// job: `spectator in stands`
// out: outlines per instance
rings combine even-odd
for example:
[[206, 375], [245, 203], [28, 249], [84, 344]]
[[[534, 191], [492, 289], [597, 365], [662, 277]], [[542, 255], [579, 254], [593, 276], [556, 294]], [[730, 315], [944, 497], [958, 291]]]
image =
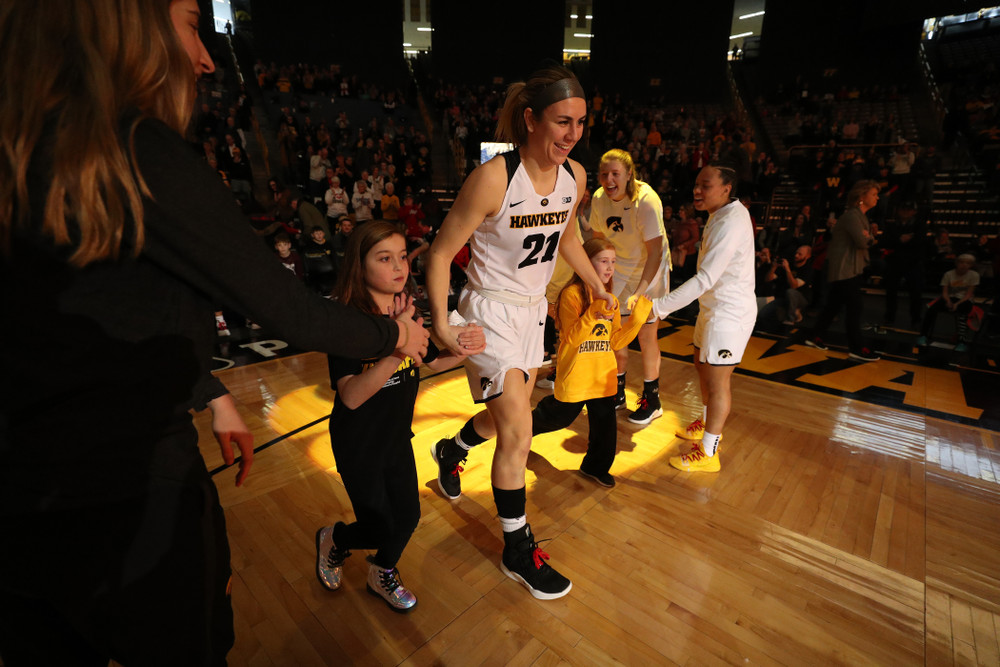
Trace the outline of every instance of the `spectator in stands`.
[[916, 342], [918, 346], [928, 346], [928, 338], [932, 336], [937, 315], [942, 312], [954, 313], [956, 319], [957, 339], [956, 352], [966, 351], [967, 318], [974, 304], [972, 300], [980, 278], [979, 274], [972, 269], [976, 259], [973, 254], [961, 254], [956, 258], [955, 267], [944, 274], [941, 280], [941, 295], [931, 303], [925, 316], [919, 337]]
[[813, 242], [814, 230], [806, 224], [806, 216], [802, 213], [798, 213], [795, 217], [791, 226], [781, 231], [779, 235], [776, 259], [790, 259], [796, 252], [799, 247], [803, 245], [807, 245], [811, 246]]
[[841, 309], [846, 307], [846, 317], [845, 328], [848, 340], [850, 358], [861, 361], [875, 361], [880, 358], [863, 344], [861, 337], [862, 275], [869, 261], [868, 249], [872, 242], [869, 222], [865, 214], [877, 204], [879, 197], [878, 184], [870, 180], [862, 180], [853, 186], [847, 196], [847, 209], [834, 226], [828, 251], [827, 266], [828, 292], [827, 303], [805, 342], [809, 346], [824, 350], [828, 349], [823, 339], [831, 323]]
[[296, 251], [292, 249], [292, 241], [288, 234], [282, 232], [275, 235], [274, 240], [274, 244], [275, 250], [279, 259], [286, 268], [293, 272], [296, 277], [304, 282], [305, 279], [305, 269], [303, 261], [301, 257]]
[[309, 194], [318, 199], [323, 197], [329, 186], [328, 181], [330, 175], [327, 170], [332, 168], [332, 164], [330, 160], [327, 148], [321, 147], [316, 153], [310, 156], [309, 163]]
[[394, 221], [399, 219], [400, 200], [395, 194], [395, 189], [394, 185], [391, 181], [385, 183], [385, 189], [381, 201], [381, 206], [382, 218], [387, 220]]
[[334, 256], [334, 262], [338, 276], [343, 264], [345, 251], [349, 239], [355, 228], [354, 220], [349, 215], [340, 220], [337, 230], [332, 239], [331, 244], [333, 248]]
[[339, 218], [348, 214], [348, 205], [350, 198], [347, 192], [341, 185], [341, 179], [335, 175], [333, 169], [328, 169], [327, 172], [329, 179], [329, 186], [325, 193], [324, 198], [327, 207], [326, 214], [330, 227], [335, 228], [336, 222]]
[[674, 280], [682, 281], [692, 275], [700, 236], [700, 220], [695, 216], [693, 204], [682, 204], [678, 209], [679, 217], [676, 224], [674, 235], [670, 243], [672, 264], [674, 269]]
[[[783, 257], [772, 265], [776, 277], [774, 289], [776, 298], [772, 305], [776, 315], [785, 325], [797, 325], [803, 320], [802, 310], [810, 303], [814, 272], [811, 259], [811, 245], [801, 245], [795, 251], [790, 261]], [[769, 313], [761, 312], [761, 318], [765, 320]]]
[[334, 250], [322, 227], [315, 227], [310, 230], [309, 238], [302, 244], [302, 254], [308, 284], [319, 293], [324, 296], [328, 296], [336, 280], [336, 268], [333, 256]]
[[367, 221], [373, 219], [375, 204], [374, 199], [368, 188], [366, 179], [359, 179], [355, 184], [354, 188], [354, 193], [351, 201], [357, 224], [362, 224]]
[[330, 230], [326, 217], [309, 198], [295, 197], [292, 201], [292, 207], [295, 212], [295, 217], [292, 223], [299, 231], [299, 236], [295, 239], [301, 243], [305, 240], [302, 235], [305, 230], [310, 230], [317, 226], [323, 229], [327, 238], [331, 238]]

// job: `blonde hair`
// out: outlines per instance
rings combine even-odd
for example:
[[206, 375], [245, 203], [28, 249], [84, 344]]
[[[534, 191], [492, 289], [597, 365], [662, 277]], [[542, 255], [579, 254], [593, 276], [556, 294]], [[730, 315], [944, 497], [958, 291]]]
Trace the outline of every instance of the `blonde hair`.
[[604, 167], [608, 162], [615, 161], [619, 162], [628, 172], [628, 181], [625, 188], [627, 197], [633, 202], [637, 199], [639, 187], [634, 162], [630, 153], [624, 150], [615, 148], [608, 151], [602, 156], [599, 165], [599, 169]]
[[[517, 145], [527, 144], [529, 134], [524, 117], [525, 110], [530, 108], [534, 118], [541, 119], [544, 108], [555, 101], [567, 98], [561, 95], [571, 91], [575, 96], [584, 97], [583, 90], [574, 74], [565, 67], [551, 66], [534, 72], [527, 82], [515, 82], [508, 86], [503, 107], [500, 111], [495, 134], [497, 141]], [[548, 94], [542, 95], [550, 85], [564, 81], [556, 95]], [[549, 94], [555, 90], [550, 88]]]
[[[0, 4], [0, 169], [0, 251], [10, 252], [13, 227], [25, 225], [30, 218], [42, 220], [42, 232], [58, 245], [74, 245], [69, 261], [78, 267], [105, 258], [118, 258], [124, 246], [137, 255], [144, 241], [142, 197], [151, 195], [135, 165], [133, 135], [143, 117], [157, 118], [181, 134], [186, 129], [195, 97], [195, 73], [171, 21], [169, 0], [7, 0]], [[33, 157], [51, 156], [42, 216], [29, 210], [28, 167]], [[121, 125], [127, 117], [132, 119], [128, 129]]]

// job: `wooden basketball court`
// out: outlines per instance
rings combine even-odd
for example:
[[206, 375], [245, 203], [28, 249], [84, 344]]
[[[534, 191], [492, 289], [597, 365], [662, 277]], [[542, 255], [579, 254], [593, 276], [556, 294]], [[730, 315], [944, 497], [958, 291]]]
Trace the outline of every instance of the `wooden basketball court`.
[[[701, 410], [692, 364], [664, 358], [660, 380], [665, 415], [641, 429], [620, 417], [615, 489], [605, 489], [575, 474], [586, 446], [587, 417], [581, 416], [570, 429], [537, 437], [528, 464], [528, 518], [554, 566], [574, 581], [568, 597], [539, 602], [499, 570], [501, 540], [489, 483], [492, 441], [473, 451], [462, 476], [464, 496], [451, 503], [438, 494], [430, 444], [453, 434], [475, 412], [461, 368], [424, 380], [418, 400], [413, 443], [421, 487], [422, 520], [398, 567], [405, 583], [420, 599], [413, 613], [400, 616], [366, 591], [364, 551], [347, 560], [343, 588], [330, 593], [315, 578], [314, 532], [320, 526], [354, 518], [331, 454], [326, 418], [332, 403], [324, 356], [310, 353], [219, 372], [237, 400], [258, 445], [277, 440], [259, 453], [245, 488], [235, 489], [232, 469], [215, 475], [226, 512], [233, 556], [236, 641], [230, 665], [353, 665], [828, 664], [1000, 664], [1000, 437], [996, 432], [744, 375], [733, 377], [734, 405], [721, 448], [721, 474], [684, 474], [669, 467], [668, 457], [691, 446], [672, 434]], [[222, 464], [204, 413], [197, 418], [209, 469]], [[907, 390], [929, 400], [958, 402], [932, 382]], [[628, 403], [634, 406], [640, 373], [638, 354], [632, 354]], [[818, 359], [846, 355], [812, 350]]]

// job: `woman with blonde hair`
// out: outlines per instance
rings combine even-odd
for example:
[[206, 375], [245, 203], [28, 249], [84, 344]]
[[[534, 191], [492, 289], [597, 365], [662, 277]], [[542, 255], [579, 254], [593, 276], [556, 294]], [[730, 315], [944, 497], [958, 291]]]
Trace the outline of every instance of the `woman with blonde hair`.
[[244, 481], [252, 458], [252, 436], [222, 384], [210, 375], [215, 336], [213, 303], [238, 309], [301, 349], [368, 356], [404, 352], [420, 359], [427, 337], [408, 313], [392, 322], [312, 296], [256, 239], [233, 204], [232, 195], [182, 138], [194, 105], [196, 77], [215, 68], [200, 38], [198, 0], [9, 0], [0, 6], [0, 306], [8, 318], [0, 336], [0, 535], [16, 548], [0, 549], [0, 657], [7, 666], [47, 664], [222, 665], [233, 642], [229, 553], [223, 513], [200, 452], [190, 410], [212, 407], [212, 427], [226, 463], [234, 463], [233, 442], [242, 454], [236, 484]]
[[468, 357], [465, 366], [473, 398], [487, 408], [468, 421], [457, 436], [435, 443], [432, 453], [439, 466], [438, 484], [444, 496], [456, 500], [461, 494], [459, 474], [469, 448], [497, 435], [491, 478], [504, 540], [501, 568], [508, 576], [526, 586], [536, 599], [554, 599], [569, 593], [572, 583], [544, 561], [549, 556], [539, 549], [526, 517], [525, 469], [531, 444], [531, 394], [537, 368], [542, 364], [547, 285], [552, 275], [557, 250], [592, 290], [595, 298], [615, 303], [598, 278], [576, 234], [564, 232], [586, 187], [584, 167], [567, 157], [583, 133], [587, 115], [583, 89], [573, 74], [563, 67], [550, 67], [536, 72], [525, 82], [510, 85], [497, 127], [497, 140], [514, 144], [517, 148], [477, 167], [465, 182], [428, 254], [427, 284], [434, 332], [444, 346], [460, 353], [447, 308], [450, 263], [462, 247], [470, 241], [469, 282], [459, 298], [456, 319], [479, 323], [486, 332], [486, 351]]
[[[611, 149], [601, 157], [598, 176], [601, 186], [593, 196], [589, 228], [600, 237], [606, 238], [614, 244], [617, 257], [615, 276], [616, 295], [622, 307], [622, 316], [627, 317], [630, 313], [627, 303], [630, 296], [645, 294], [655, 299], [669, 292], [670, 255], [663, 220], [662, 202], [652, 187], [637, 178], [632, 156], [622, 149]], [[660, 355], [657, 336], [658, 320], [653, 318], [640, 329], [638, 336], [642, 360], [644, 385], [636, 410], [627, 417], [632, 423], [647, 424], [662, 414], [659, 395]], [[625, 384], [628, 350], [624, 348], [616, 351], [618, 365], [616, 409], [625, 408]]]

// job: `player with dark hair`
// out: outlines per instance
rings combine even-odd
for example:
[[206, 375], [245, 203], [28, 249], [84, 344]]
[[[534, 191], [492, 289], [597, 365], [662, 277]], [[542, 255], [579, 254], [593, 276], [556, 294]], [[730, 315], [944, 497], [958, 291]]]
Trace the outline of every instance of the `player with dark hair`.
[[455, 329], [449, 325], [447, 302], [450, 263], [466, 242], [470, 242], [469, 282], [459, 299], [456, 319], [479, 323], [486, 332], [487, 351], [468, 357], [465, 365], [472, 396], [488, 408], [471, 419], [455, 438], [438, 441], [432, 452], [439, 465], [439, 486], [446, 497], [454, 499], [462, 494], [458, 473], [469, 448], [496, 434], [497, 442], [490, 479], [504, 537], [502, 569], [512, 578], [524, 584], [537, 599], [555, 599], [568, 593], [572, 583], [545, 562], [549, 556], [539, 549], [526, 518], [525, 470], [531, 443], [531, 394], [536, 370], [542, 364], [544, 326], [547, 306], [544, 292], [553, 272], [557, 249], [593, 292], [595, 298], [613, 304], [575, 234], [563, 233], [587, 184], [583, 167], [567, 157], [585, 128], [587, 111], [583, 90], [575, 76], [563, 67], [550, 67], [534, 73], [527, 81], [510, 85], [497, 127], [497, 140], [515, 144], [517, 148], [476, 168], [464, 184], [428, 254], [427, 283], [434, 332], [443, 345], [459, 352]]
[[756, 319], [754, 230], [748, 211], [732, 194], [736, 179], [736, 169], [714, 162], [700, 171], [694, 186], [694, 207], [709, 213], [695, 275], [667, 296], [653, 300], [653, 312], [660, 319], [698, 299], [700, 308], [694, 331], [694, 363], [699, 379], [704, 413], [678, 434], [682, 438], [699, 441], [690, 452], [670, 459], [670, 465], [683, 471], [719, 472], [720, 468], [718, 449], [723, 427], [731, 409], [731, 375], [741, 360]]

